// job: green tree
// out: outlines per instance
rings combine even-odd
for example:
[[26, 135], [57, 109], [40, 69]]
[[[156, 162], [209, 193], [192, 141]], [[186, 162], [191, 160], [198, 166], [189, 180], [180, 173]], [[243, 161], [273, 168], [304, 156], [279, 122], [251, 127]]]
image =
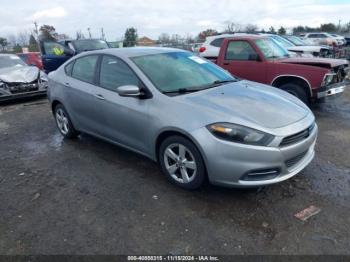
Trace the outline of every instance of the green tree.
[[58, 35], [54, 27], [50, 25], [42, 25], [39, 30], [40, 32], [40, 39], [45, 40], [56, 40]]
[[38, 48], [37, 42], [32, 34], [31, 33], [29, 40], [29, 47], [28, 47], [30, 52], [37, 52], [39, 51]]
[[278, 34], [281, 35], [285, 35], [286, 34], [286, 30], [282, 25], [278, 30]]
[[16, 44], [13, 48], [14, 53], [22, 53], [22, 46], [18, 44]]
[[273, 26], [270, 27], [268, 32], [271, 34], [276, 34], [276, 32]]
[[137, 31], [134, 27], [130, 27], [132, 28], [127, 28], [124, 37], [123, 46], [126, 47], [130, 47], [135, 46], [138, 38]]
[[0, 46], [2, 47], [2, 51], [4, 51], [6, 46], [8, 45], [7, 39], [2, 37], [0, 37]]
[[256, 33], [258, 29], [257, 25], [251, 24], [247, 24], [245, 27], [244, 31], [246, 31], [248, 33]]
[[337, 26], [335, 24], [331, 23], [326, 23], [328, 24], [321, 24], [320, 29], [320, 31], [327, 32], [336, 32], [337, 30]]
[[198, 38], [198, 39], [203, 41], [207, 38], [205, 37], [216, 35], [219, 33], [214, 29], [207, 29], [199, 33]]

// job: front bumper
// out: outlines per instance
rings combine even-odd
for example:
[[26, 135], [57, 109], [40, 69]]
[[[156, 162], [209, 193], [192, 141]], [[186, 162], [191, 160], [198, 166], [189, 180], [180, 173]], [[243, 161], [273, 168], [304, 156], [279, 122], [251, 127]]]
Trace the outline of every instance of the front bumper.
[[25, 98], [32, 98], [41, 96], [45, 96], [47, 93], [47, 91], [45, 90], [37, 90], [39, 91], [26, 92], [22, 93], [10, 94], [0, 94], [0, 102], [6, 102], [15, 100]]
[[350, 85], [350, 80], [348, 80], [343, 82], [330, 85], [323, 87], [321, 87], [317, 93], [317, 98], [319, 99], [331, 96], [338, 95], [339, 95], [345, 91], [345, 88], [348, 88]]
[[[206, 165], [209, 181], [213, 184], [231, 187], [255, 187], [268, 185], [278, 183], [293, 177], [306, 167], [312, 160], [315, 154], [314, 149], [318, 131], [317, 124], [307, 138], [297, 143], [283, 147], [275, 146], [266, 147], [245, 145], [221, 140], [215, 137], [205, 128], [196, 131], [193, 135], [201, 147], [202, 154]], [[256, 176], [257, 179], [246, 181], [247, 174], [262, 174], [263, 172], [266, 176]], [[269, 177], [269, 172], [277, 172], [273, 177]], [[283, 137], [277, 137], [273, 140], [281, 141]]]
[[[16, 90], [16, 92], [12, 92], [9, 88], [0, 88], [0, 102], [4, 102], [16, 100], [24, 98], [30, 98], [34, 97], [43, 96], [47, 94], [47, 82], [38, 82], [40, 83], [36, 84], [36, 88], [31, 90], [27, 90], [23, 89], [23, 91], [21, 90]], [[20, 83], [19, 85], [18, 84], [19, 88], [21, 87]]]

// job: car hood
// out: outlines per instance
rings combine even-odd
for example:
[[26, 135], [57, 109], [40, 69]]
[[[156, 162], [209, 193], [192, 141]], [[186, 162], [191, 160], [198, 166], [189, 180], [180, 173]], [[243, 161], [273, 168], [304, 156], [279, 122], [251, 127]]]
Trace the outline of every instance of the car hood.
[[31, 66], [16, 66], [12, 67], [4, 68], [0, 69], [0, 80], [7, 83], [14, 83], [12, 82], [21, 83], [28, 83], [32, 82], [38, 78], [39, 74], [39, 70], [37, 67]]
[[[235, 83], [228, 84], [208, 90], [198, 92], [188, 95], [180, 96], [182, 101], [191, 107], [198, 108], [196, 114], [212, 122], [229, 122], [261, 129], [261, 127], [267, 129], [283, 127], [296, 122], [304, 118], [311, 112], [305, 104], [298, 99], [284, 91], [272, 87], [257, 83], [243, 80]], [[192, 112], [192, 109], [187, 110]]]
[[[306, 46], [293, 46], [287, 49], [290, 51], [295, 51], [293, 50], [297, 51], [312, 52], [320, 52], [321, 49], [325, 49], [324, 47], [320, 46], [304, 45]], [[327, 49], [329, 49], [328, 47]]]
[[298, 58], [294, 57], [292, 58], [282, 59], [278, 61], [281, 63], [287, 63], [305, 65], [316, 66], [330, 68], [336, 67], [342, 65], [347, 64], [349, 63], [345, 60], [340, 59], [320, 58], [310, 58], [300, 57]]

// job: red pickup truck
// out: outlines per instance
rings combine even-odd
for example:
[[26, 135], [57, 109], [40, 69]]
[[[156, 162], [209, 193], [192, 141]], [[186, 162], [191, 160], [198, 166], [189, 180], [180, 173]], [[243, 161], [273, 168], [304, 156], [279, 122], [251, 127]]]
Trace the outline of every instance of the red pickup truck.
[[241, 78], [274, 86], [284, 90], [296, 96], [306, 104], [318, 100], [324, 100], [325, 97], [342, 93], [346, 87], [350, 85], [349, 63], [345, 60], [320, 58], [305, 58], [301, 57], [295, 58], [290, 58], [287, 51], [267, 37], [255, 35], [244, 35], [225, 39], [222, 44], [218, 58], [214, 62], [234, 75]]

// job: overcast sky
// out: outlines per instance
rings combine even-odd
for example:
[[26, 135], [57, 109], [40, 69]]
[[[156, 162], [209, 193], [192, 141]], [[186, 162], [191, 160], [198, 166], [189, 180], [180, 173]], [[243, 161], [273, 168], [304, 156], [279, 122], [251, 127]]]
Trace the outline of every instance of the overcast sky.
[[291, 1], [283, 0], [176, 0], [29, 0], [0, 0], [0, 36], [5, 36], [27, 30], [31, 30], [33, 26], [33, 21], [37, 21], [39, 25], [44, 24], [53, 25], [58, 33], [66, 33], [74, 38], [76, 30], [81, 30], [87, 36], [87, 27], [90, 27], [93, 37], [99, 37], [101, 27], [103, 27], [108, 40], [121, 39], [127, 27], [133, 26], [137, 28], [139, 36], [148, 36], [156, 39], [159, 34], [164, 32], [172, 34], [176, 33], [182, 35], [190, 34], [194, 36], [200, 31], [209, 28], [213, 28], [219, 31], [224, 28], [224, 22], [229, 20], [241, 24], [256, 24], [260, 28], [264, 28], [284, 26], [288, 28], [299, 25], [318, 26], [322, 23], [331, 22], [338, 24], [340, 19], [342, 23], [350, 22], [350, 0], [295, 0]]

